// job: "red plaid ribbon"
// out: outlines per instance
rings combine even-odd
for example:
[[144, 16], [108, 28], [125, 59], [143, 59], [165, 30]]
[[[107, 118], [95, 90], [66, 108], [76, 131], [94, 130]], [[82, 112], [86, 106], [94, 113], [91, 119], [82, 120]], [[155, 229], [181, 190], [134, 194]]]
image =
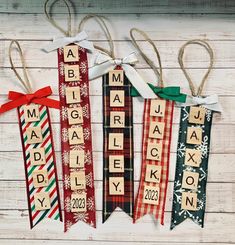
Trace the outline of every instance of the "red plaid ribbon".
[[[161, 117], [150, 116], [150, 112], [151, 100], [145, 100], [143, 122], [143, 133], [142, 156], [142, 165], [141, 178], [137, 197], [136, 198], [134, 213], [134, 223], [138, 219], [146, 214], [153, 214], [157, 220], [159, 217], [163, 226], [164, 222], [164, 215], [166, 196], [168, 181], [169, 161], [171, 140], [172, 124], [173, 115], [174, 103], [173, 101], [165, 100], [166, 103], [165, 108], [165, 116]], [[147, 148], [148, 142], [155, 142], [159, 143], [162, 142], [162, 155], [160, 161], [152, 160], [147, 160]], [[147, 183], [145, 179], [147, 165], [154, 165], [161, 166], [161, 175], [159, 183]], [[142, 202], [145, 197], [144, 188], [145, 185], [149, 186], [150, 185], [155, 187], [157, 186], [159, 187], [158, 200], [158, 205], [146, 203]], [[149, 139], [150, 121], [159, 122], [164, 122], [165, 124], [163, 139]], [[163, 100], [162, 98], [158, 100]]]
[[[78, 57], [77, 61], [69, 62], [64, 62], [64, 48], [58, 49], [58, 58], [59, 80], [59, 92], [61, 104], [60, 106], [61, 128], [61, 141], [62, 155], [63, 175], [64, 197], [64, 209], [65, 231], [66, 231], [74, 224], [79, 221], [87, 223], [93, 227], [96, 227], [95, 205], [94, 184], [93, 167], [92, 146], [91, 123], [90, 109], [89, 90], [88, 69], [87, 52], [84, 48], [78, 47]], [[71, 190], [71, 173], [77, 173], [85, 171], [85, 188], [81, 190]], [[83, 120], [82, 124], [76, 125], [69, 125], [68, 120], [68, 108], [80, 108], [82, 109]], [[75, 128], [78, 127], [82, 127], [84, 143], [72, 145], [69, 144], [69, 134], [68, 132], [69, 128]], [[84, 168], [70, 168], [70, 151], [83, 151], [84, 157]], [[66, 104], [66, 87], [79, 87], [80, 91], [80, 103]], [[77, 81], [65, 82], [65, 65], [79, 65], [79, 75]], [[75, 204], [72, 199], [72, 195], [86, 194], [86, 211], [79, 211], [77, 212], [71, 210]]]

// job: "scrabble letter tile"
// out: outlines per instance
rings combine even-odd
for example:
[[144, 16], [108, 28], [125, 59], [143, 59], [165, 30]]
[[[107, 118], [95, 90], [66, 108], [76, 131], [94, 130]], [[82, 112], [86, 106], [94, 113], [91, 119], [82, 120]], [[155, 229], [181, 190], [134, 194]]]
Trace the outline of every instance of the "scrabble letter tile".
[[150, 124], [149, 132], [149, 136], [150, 138], [163, 139], [164, 133], [165, 123], [163, 122], [157, 122], [151, 121]]
[[109, 72], [109, 85], [112, 86], [123, 86], [124, 80], [124, 74], [123, 70], [113, 70]]
[[49, 194], [48, 192], [38, 192], [40, 193], [35, 193], [34, 196], [35, 209], [38, 211], [46, 210], [51, 208], [51, 206]]
[[181, 209], [195, 211], [197, 210], [197, 193], [183, 192], [182, 192]]
[[124, 171], [124, 155], [109, 155], [109, 172], [114, 173], [123, 173]]
[[84, 166], [84, 150], [70, 150], [70, 159], [69, 166], [72, 168], [83, 168]]
[[111, 150], [123, 150], [124, 140], [124, 134], [122, 133], [109, 133], [109, 140], [108, 149]]
[[28, 144], [32, 144], [41, 143], [43, 141], [42, 132], [41, 128], [38, 126], [34, 127], [29, 127], [26, 129], [27, 141]]
[[111, 90], [110, 93], [110, 107], [124, 107], [125, 105], [125, 97], [124, 99], [125, 95], [124, 90]]
[[124, 128], [125, 126], [125, 112], [123, 111], [111, 111], [110, 114], [110, 127], [113, 128]]
[[206, 109], [202, 107], [198, 107], [192, 106], [190, 108], [189, 119], [189, 123], [202, 124], [204, 124], [205, 117], [206, 111]]
[[160, 190], [159, 186], [150, 186], [144, 185], [143, 204], [144, 203], [155, 205], [158, 205], [159, 203], [159, 190]]
[[24, 114], [25, 122], [33, 122], [40, 121], [40, 117], [39, 106], [35, 104], [31, 104], [29, 105], [25, 105], [24, 108]]
[[30, 160], [32, 165], [42, 165], [46, 164], [45, 151], [46, 150], [42, 147], [43, 148], [34, 148], [30, 150]]
[[71, 197], [71, 212], [85, 212], [87, 211], [86, 198], [86, 193], [77, 194], [73, 194], [72, 192]]
[[161, 171], [162, 167], [160, 166], [147, 164], [146, 168], [145, 181], [147, 182], [160, 183], [161, 177]]
[[201, 151], [196, 149], [194, 149], [186, 148], [185, 155], [185, 165], [188, 165], [194, 167], [199, 167], [201, 163]]
[[72, 145], [79, 144], [83, 144], [84, 142], [83, 128], [82, 127], [78, 127], [76, 128], [70, 128], [68, 129], [69, 135], [69, 144]]
[[195, 172], [187, 171], [183, 171], [182, 188], [187, 189], [197, 190], [198, 183], [199, 177], [199, 173]]
[[165, 113], [166, 100], [165, 102], [165, 100], [153, 99], [151, 100], [150, 111], [150, 116], [164, 117]]
[[124, 177], [109, 177], [109, 195], [124, 195]]
[[148, 160], [152, 160], [161, 161], [162, 153], [162, 143], [154, 143], [149, 141], [147, 147], [147, 157], [146, 157]]
[[85, 189], [86, 185], [85, 175], [85, 171], [80, 171], [78, 172], [71, 172], [70, 174], [71, 190], [81, 190]]
[[190, 144], [201, 144], [202, 140], [202, 129], [200, 128], [192, 127], [188, 127], [187, 130], [187, 143]]
[[64, 66], [65, 82], [79, 81], [80, 79], [79, 65], [66, 65]]
[[68, 119], [69, 125], [78, 124], [82, 124], [83, 122], [83, 112], [82, 107], [78, 107], [76, 108], [70, 108], [66, 109], [68, 110]]
[[34, 170], [32, 174], [34, 187], [37, 188], [48, 186], [48, 174], [47, 170], [43, 169], [41, 170]]
[[66, 103], [69, 104], [79, 103], [81, 102], [80, 93], [80, 87], [67, 87], [65, 88], [66, 94]]
[[78, 45], [68, 45], [70, 46], [66, 46], [63, 48], [64, 56], [64, 62], [74, 62], [79, 61]]

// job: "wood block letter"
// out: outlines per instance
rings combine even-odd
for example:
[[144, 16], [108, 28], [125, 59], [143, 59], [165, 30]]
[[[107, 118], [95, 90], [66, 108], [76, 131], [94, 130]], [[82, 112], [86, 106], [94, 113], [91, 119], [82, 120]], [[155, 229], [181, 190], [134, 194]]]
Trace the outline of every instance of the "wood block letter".
[[83, 127], [79, 127], [75, 128], [70, 128], [68, 129], [69, 135], [69, 144], [72, 145], [79, 144], [83, 144], [84, 142]]
[[78, 172], [71, 172], [70, 174], [71, 190], [80, 190], [85, 189], [86, 185], [85, 175], [85, 171], [80, 171]]
[[123, 90], [111, 90], [110, 93], [110, 107], [124, 107], [125, 105], [125, 91]]
[[182, 188], [187, 189], [197, 190], [198, 183], [199, 177], [199, 173], [195, 172], [188, 171], [184, 171], [183, 174], [182, 184]]
[[204, 124], [205, 119], [206, 109], [202, 107], [198, 107], [192, 106], [190, 108], [189, 119], [189, 123], [202, 124]]
[[150, 186], [144, 185], [143, 204], [144, 203], [156, 205], [160, 204], [159, 203], [159, 193], [160, 189], [159, 186]]
[[150, 111], [150, 116], [164, 117], [165, 113], [166, 102], [165, 100], [153, 99], [151, 100]]
[[34, 196], [35, 209], [38, 211], [50, 209], [51, 207], [50, 199], [49, 194], [48, 192], [38, 192], [40, 193], [35, 193]]
[[33, 175], [32, 173], [34, 187], [37, 188], [48, 186], [48, 174], [47, 170], [43, 169], [41, 170], [37, 170], [33, 171]]
[[40, 117], [39, 106], [35, 104], [31, 104], [29, 105], [25, 105], [24, 108], [24, 114], [25, 122], [33, 122], [40, 121]]
[[70, 159], [69, 166], [72, 168], [83, 168], [84, 166], [84, 150], [71, 150], [70, 153]]
[[32, 165], [42, 165], [46, 164], [45, 151], [44, 147], [40, 148], [34, 148], [30, 150], [30, 160]]
[[109, 177], [109, 194], [112, 195], [124, 195], [124, 177]]
[[147, 147], [147, 157], [146, 157], [148, 160], [152, 160], [161, 161], [162, 153], [162, 143], [158, 143], [150, 142], [149, 140]]
[[64, 56], [64, 62], [74, 62], [79, 61], [78, 45], [69, 45], [71, 46], [66, 46], [63, 48]]
[[195, 211], [197, 210], [197, 193], [183, 192], [182, 192], [181, 209]]
[[146, 182], [160, 183], [161, 177], [161, 173], [162, 167], [157, 165], [153, 165], [147, 164], [146, 168], [145, 179]]
[[124, 171], [124, 155], [109, 155], [109, 172], [114, 173], [123, 173]]
[[196, 149], [194, 149], [186, 148], [185, 155], [185, 165], [188, 165], [194, 167], [199, 167], [201, 163], [201, 151]]
[[157, 122], [151, 121], [150, 123], [149, 136], [150, 138], [163, 139], [164, 133], [165, 123], [163, 122]]
[[83, 122], [83, 112], [82, 107], [78, 107], [76, 108], [70, 108], [66, 109], [68, 110], [68, 119], [69, 125], [80, 124], [84, 123]]
[[66, 65], [64, 66], [65, 82], [79, 81], [80, 79], [79, 65]]
[[202, 129], [200, 128], [192, 127], [188, 127], [187, 130], [187, 143], [190, 144], [201, 144], [202, 140]]
[[111, 111], [110, 114], [110, 127], [113, 128], [124, 128], [125, 126], [125, 112], [123, 111]]
[[86, 193], [77, 194], [73, 194], [72, 192], [71, 197], [71, 212], [86, 212], [87, 208], [86, 197]]
[[123, 150], [124, 140], [124, 134], [122, 133], [109, 133], [109, 140], [108, 149], [111, 150]]
[[109, 74], [109, 85], [112, 86], [123, 86], [124, 80], [124, 74], [123, 70], [112, 70], [114, 71], [110, 71]]
[[80, 87], [66, 87], [65, 92], [66, 90], [66, 103], [69, 104], [79, 103], [81, 102], [80, 91]]
[[41, 143], [43, 139], [42, 135], [42, 131], [40, 127], [38, 126], [34, 127], [28, 127], [26, 130], [27, 138], [27, 142], [28, 144], [32, 144]]

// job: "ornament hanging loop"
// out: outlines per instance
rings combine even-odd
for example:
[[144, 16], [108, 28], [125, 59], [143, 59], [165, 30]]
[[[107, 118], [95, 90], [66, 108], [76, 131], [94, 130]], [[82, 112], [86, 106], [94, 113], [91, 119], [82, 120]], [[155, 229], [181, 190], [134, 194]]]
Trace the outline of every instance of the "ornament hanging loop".
[[[9, 47], [9, 59], [12, 69], [19, 80], [21, 84], [22, 84], [28, 94], [32, 93], [32, 87], [27, 74], [26, 66], [25, 61], [22, 50], [18, 41], [16, 40], [12, 40]], [[16, 45], [18, 50], [21, 61], [23, 68], [23, 79], [17, 71], [15, 65], [14, 65], [12, 57], [13, 45]]]
[[49, 22], [56, 28], [60, 31], [66, 36], [68, 37], [72, 36], [72, 17], [71, 10], [69, 5], [69, 1], [67, 0], [62, 0], [65, 4], [66, 7], [68, 11], [67, 29], [67, 30], [58, 25], [52, 16], [51, 11], [50, 13], [51, 8], [55, 3], [59, 1], [60, 0], [54, 0], [51, 5], [48, 12], [48, 5], [50, 1], [51, 0], [46, 0], [44, 6], [44, 12]]
[[82, 19], [79, 25], [78, 31], [81, 32], [86, 21], [90, 20], [91, 19], [95, 19], [103, 31], [107, 39], [109, 44], [110, 50], [108, 50], [104, 48], [97, 45], [94, 45], [95, 48], [105, 53], [111, 57], [111, 58], [115, 59], [114, 50], [114, 43], [110, 32], [105, 22], [106, 18], [103, 16], [92, 14], [88, 14]]
[[[162, 73], [162, 65], [160, 55], [158, 50], [155, 44], [154, 43], [145, 32], [141, 30], [136, 28], [132, 28], [130, 31], [130, 33], [131, 39], [133, 44], [139, 52], [146, 62], [153, 70], [156, 75], [159, 79], [159, 85], [160, 87], [164, 87], [164, 85]], [[159, 71], [158, 69], [152, 60], [146, 55], [138, 44], [137, 42], [137, 38], [134, 37], [134, 32], [136, 32], [143, 36], [146, 41], [152, 46], [156, 54], [159, 65]]]
[[[214, 60], [214, 56], [213, 51], [210, 45], [205, 40], [197, 39], [193, 39], [195, 40], [190, 40], [187, 42], [180, 48], [178, 56], [178, 61], [181, 68], [183, 72], [189, 83], [190, 89], [193, 96], [201, 96], [206, 80], [208, 77], [212, 69]], [[205, 75], [204, 75], [200, 84], [197, 91], [194, 85], [194, 84], [186, 70], [184, 65], [183, 60], [185, 49], [188, 45], [192, 45], [193, 44], [199, 45], [205, 48], [208, 53], [210, 57], [210, 61], [208, 69]]]

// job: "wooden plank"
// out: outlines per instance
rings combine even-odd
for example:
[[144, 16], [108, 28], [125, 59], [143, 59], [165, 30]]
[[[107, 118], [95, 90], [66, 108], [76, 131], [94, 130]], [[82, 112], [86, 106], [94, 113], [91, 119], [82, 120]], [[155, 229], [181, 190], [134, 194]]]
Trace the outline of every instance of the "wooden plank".
[[[73, 3], [76, 13], [235, 13], [235, 6], [232, 0], [223, 1], [217, 0], [193, 0], [189, 1], [185, 0], [178, 0], [166, 2], [161, 0], [146, 0], [143, 2], [142, 0], [130, 1], [121, 0], [117, 2], [116, 1], [102, 0], [97, 1], [93, 0], [81, 0]], [[19, 1], [15, 0], [2, 0], [0, 7], [0, 12], [5, 13], [43, 13], [43, 2], [30, 0]], [[63, 4], [61, 2], [56, 5], [56, 12], [59, 13], [67, 13], [67, 12]]]
[[[211, 152], [216, 153], [234, 153], [235, 137], [235, 125], [225, 125], [227, 126], [217, 124], [212, 127], [211, 144]], [[1, 137], [0, 146], [1, 151], [21, 151], [21, 145], [18, 126], [15, 124], [0, 124], [0, 133]], [[93, 146], [93, 151], [97, 151], [102, 152], [102, 141], [103, 137], [102, 124], [92, 124]], [[137, 124], [134, 128], [134, 133], [135, 137], [134, 146], [135, 152], [140, 152], [141, 150], [142, 124]], [[54, 135], [55, 149], [58, 152], [60, 148], [60, 140], [59, 136], [60, 132], [59, 125], [57, 124], [53, 124], [52, 127]], [[172, 141], [171, 148], [171, 152], [175, 152], [177, 142], [178, 134], [178, 125], [173, 125]], [[8, 131], [8, 134], [4, 133]]]
[[[235, 96], [234, 83], [233, 79], [235, 76], [235, 69], [231, 69], [213, 69], [207, 80], [204, 91], [204, 94], [215, 94], [226, 96]], [[56, 68], [52, 69], [44, 68], [39, 69], [35, 68], [33, 69], [28, 69], [28, 73], [31, 81], [35, 90], [50, 85], [52, 88], [54, 95], [58, 95], [58, 71]], [[190, 94], [189, 86], [187, 81], [183, 73], [180, 68], [171, 69], [163, 69], [164, 75], [165, 86], [174, 86], [176, 85], [181, 87], [183, 92]], [[2, 81], [1, 86], [0, 95], [7, 95], [9, 90], [23, 91], [21, 86], [20, 86], [14, 73], [10, 68], [0, 69], [0, 76]], [[98, 78], [90, 82], [90, 95], [102, 95], [102, 78]], [[146, 82], [151, 82], [157, 86], [156, 77], [151, 69], [137, 69], [138, 72], [143, 78]], [[202, 77], [206, 71], [205, 69], [188, 69], [188, 71], [191, 76], [193, 81], [197, 81], [197, 79]], [[5, 98], [0, 96], [0, 99], [2, 100]]]
[[[28, 211], [0, 211], [1, 222], [0, 227], [3, 232], [0, 233], [0, 238], [9, 239], [50, 239], [73, 240], [112, 241], [124, 241], [133, 242], [137, 241], [142, 242], [164, 242], [168, 244], [173, 241], [177, 243], [206, 243], [204, 242], [212, 243], [214, 242], [219, 244], [224, 243], [232, 243], [235, 239], [234, 229], [235, 223], [235, 213], [220, 213], [208, 213], [205, 217], [205, 228], [202, 229], [190, 220], [186, 220], [172, 231], [170, 231], [169, 226], [171, 217], [171, 213], [166, 213], [164, 226], [154, 223], [152, 217], [146, 216], [133, 226], [130, 218], [122, 212], [116, 212], [107, 220], [105, 224], [101, 225], [101, 212], [97, 212], [98, 225], [98, 229], [95, 229], [82, 223], [73, 226], [68, 233], [63, 233], [63, 223], [56, 221], [46, 220], [39, 224], [32, 230], [29, 229], [28, 215]], [[221, 229], [223, 229], [223, 235], [221, 235]], [[124, 225], [120, 225], [120, 221]]]
[[[224, 110], [222, 114], [214, 113], [213, 124], [235, 124], [235, 112], [233, 108], [235, 101], [235, 96], [233, 97], [220, 97], [219, 100], [222, 105]], [[102, 113], [102, 96], [90, 96], [91, 108], [91, 121], [93, 124], [97, 123], [99, 124], [103, 122]], [[133, 116], [134, 124], [142, 124], [143, 120], [144, 100], [140, 98], [133, 98]], [[18, 123], [17, 113], [16, 110], [12, 110], [6, 113], [5, 113], [0, 116], [0, 123]], [[51, 117], [53, 123], [60, 123], [59, 110], [50, 109]], [[175, 107], [173, 123], [178, 124], [180, 115], [180, 107]], [[7, 101], [7, 96], [0, 96], [0, 105]], [[58, 96], [54, 97], [51, 97], [58, 100]]]
[[[235, 40], [234, 19], [234, 15], [219, 15], [183, 14], [130, 14], [124, 15], [122, 14], [104, 14], [110, 21], [110, 30], [114, 40], [125, 40], [129, 35], [130, 28], [137, 27], [147, 32], [148, 35], [154, 40], [185, 40], [199, 38], [214, 40]], [[0, 39], [8, 39], [10, 38], [26, 40], [28, 39], [49, 40], [56, 36], [61, 36], [61, 33], [48, 22], [44, 14], [11, 14], [7, 13], [0, 15], [0, 22], [5, 24], [1, 26], [1, 34]], [[88, 34], [90, 39], [95, 40], [106, 40], [106, 38], [95, 22], [91, 20], [86, 23], [84, 27]], [[59, 25], [65, 26], [67, 15], [56, 15], [56, 19]], [[75, 21], [75, 27], [85, 15], [77, 15]], [[13, 28], [15, 32], [11, 32]], [[142, 38], [136, 37], [142, 40]]]
[[[235, 183], [235, 171], [234, 167], [235, 161], [235, 154], [215, 154], [211, 153], [209, 161], [209, 169], [208, 182], [224, 182]], [[0, 180], [25, 180], [25, 175], [22, 156], [22, 152], [0, 152], [0, 157], [1, 161], [0, 168]], [[103, 180], [103, 163], [102, 152], [93, 152], [95, 178], [95, 180]], [[140, 179], [141, 165], [141, 153], [136, 152], [134, 155], [135, 166], [134, 171], [134, 180], [137, 181]], [[170, 163], [169, 180], [174, 181], [175, 173], [176, 153], [171, 153], [170, 158]], [[58, 176], [61, 181], [62, 178], [62, 172], [61, 157], [60, 152], [56, 152], [57, 168], [58, 172]]]
[[[23, 50], [27, 67], [31, 67], [38, 68], [43, 66], [45, 68], [57, 68], [57, 52], [46, 53], [41, 50], [50, 41], [21, 41], [21, 45]], [[216, 58], [214, 62], [214, 68], [235, 68], [235, 53], [230, 51], [235, 49], [235, 41], [210, 41], [210, 44], [214, 51]], [[165, 41], [157, 41], [157, 45], [161, 56], [162, 64], [163, 68], [178, 68], [179, 66], [177, 56], [178, 58], [178, 52], [180, 48], [186, 41]], [[207, 68], [209, 59], [207, 52], [203, 48], [198, 45], [191, 46], [190, 50], [186, 50], [187, 54], [187, 62], [185, 65], [186, 68]], [[116, 57], [124, 57], [126, 56], [135, 50], [131, 42], [116, 41], [115, 43]], [[0, 40], [0, 55], [3, 59], [0, 65], [0, 67], [10, 67], [8, 56], [8, 48], [11, 41], [5, 40]], [[140, 41], [140, 46], [144, 49], [146, 54], [152, 59], [155, 60], [156, 56], [152, 49], [145, 41]], [[19, 55], [13, 52], [15, 66], [23, 67], [22, 66]], [[136, 66], [138, 68], [148, 68], [148, 66], [140, 56], [139, 61]], [[90, 56], [90, 67], [94, 63], [95, 55]], [[106, 47], [107, 42], [101, 40], [98, 44], [103, 47]]]
[[[206, 211], [211, 213], [212, 212], [219, 212], [226, 213], [231, 212], [235, 213], [235, 206], [233, 205], [235, 201], [235, 196], [230, 195], [235, 187], [235, 183], [207, 183], [207, 196]], [[27, 209], [28, 207], [26, 196], [26, 190], [24, 181], [0, 181], [0, 195], [1, 197], [0, 210], [15, 210]], [[103, 181], [95, 181], [96, 205], [96, 209], [100, 212], [102, 209], [102, 193]], [[168, 188], [166, 206], [166, 211], [171, 211], [172, 207], [173, 189], [173, 182], [170, 182]], [[136, 180], [134, 187], [135, 192], [134, 196], [136, 196], [139, 184]], [[60, 190], [62, 190], [62, 182], [60, 182]], [[61, 201], [63, 207], [64, 207], [63, 202], [63, 197]]]

